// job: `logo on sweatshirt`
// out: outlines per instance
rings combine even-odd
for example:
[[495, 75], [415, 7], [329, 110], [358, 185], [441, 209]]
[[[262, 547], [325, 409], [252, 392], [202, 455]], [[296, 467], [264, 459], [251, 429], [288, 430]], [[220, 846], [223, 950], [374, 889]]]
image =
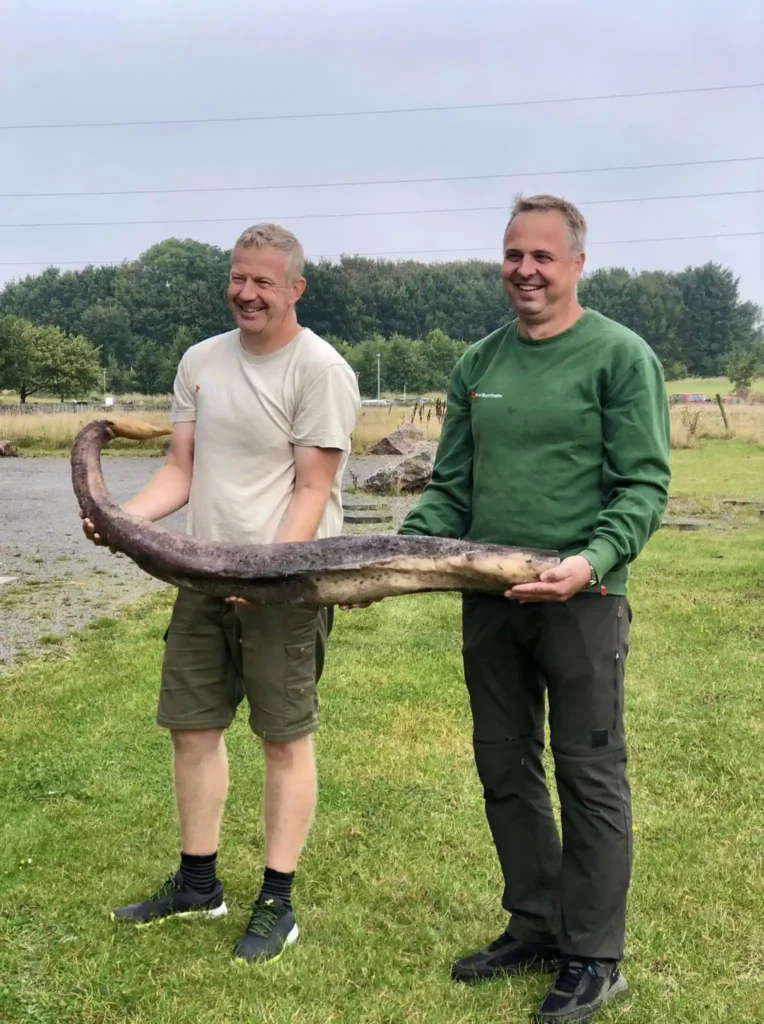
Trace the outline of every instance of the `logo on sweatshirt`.
[[503, 394], [482, 392], [477, 392], [473, 390], [470, 393], [470, 397], [473, 399], [479, 398], [483, 399], [499, 399], [503, 398]]

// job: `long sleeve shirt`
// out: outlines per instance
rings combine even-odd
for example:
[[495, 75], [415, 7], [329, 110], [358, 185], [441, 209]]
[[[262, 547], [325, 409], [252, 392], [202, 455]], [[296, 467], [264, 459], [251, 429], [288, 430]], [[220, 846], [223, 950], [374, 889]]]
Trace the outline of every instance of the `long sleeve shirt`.
[[629, 566], [659, 526], [668, 501], [670, 434], [668, 401], [660, 362], [647, 344], [629, 329], [589, 309], [570, 329], [556, 336], [535, 342], [519, 334], [516, 320], [468, 348], [451, 375], [446, 415], [431, 480], [416, 507], [406, 517], [399, 533], [450, 537], [516, 546], [559, 550], [561, 557], [584, 554], [610, 594], [626, 594]]

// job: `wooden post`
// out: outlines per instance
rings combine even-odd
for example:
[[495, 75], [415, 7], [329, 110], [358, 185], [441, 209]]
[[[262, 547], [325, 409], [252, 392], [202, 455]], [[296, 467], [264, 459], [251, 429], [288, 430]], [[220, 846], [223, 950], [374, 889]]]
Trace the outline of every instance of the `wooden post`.
[[717, 393], [715, 397], [720, 410], [727, 434], [729, 435], [730, 432], [728, 419], [721, 396]]

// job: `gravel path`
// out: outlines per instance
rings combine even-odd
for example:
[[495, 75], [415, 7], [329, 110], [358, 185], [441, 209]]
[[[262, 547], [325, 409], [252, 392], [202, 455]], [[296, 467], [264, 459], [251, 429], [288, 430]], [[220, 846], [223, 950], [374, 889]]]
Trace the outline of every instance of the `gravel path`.
[[[81, 532], [77, 503], [72, 490], [69, 463], [65, 458], [0, 459], [0, 668], [27, 652], [43, 645], [55, 646], [66, 634], [85, 625], [90, 619], [116, 615], [126, 604], [146, 594], [161, 590], [165, 585], [142, 572], [130, 559], [112, 554], [87, 542]], [[127, 457], [104, 457], [102, 465], [108, 488], [115, 499], [122, 502], [142, 486], [161, 463], [157, 458]], [[384, 457], [351, 457], [344, 481], [346, 488], [357, 485], [387, 461]], [[393, 510], [395, 528], [410, 503], [408, 499], [385, 499]], [[169, 517], [164, 523], [176, 529], [183, 529], [184, 512]], [[12, 582], [1, 582], [7, 577], [16, 577]]]

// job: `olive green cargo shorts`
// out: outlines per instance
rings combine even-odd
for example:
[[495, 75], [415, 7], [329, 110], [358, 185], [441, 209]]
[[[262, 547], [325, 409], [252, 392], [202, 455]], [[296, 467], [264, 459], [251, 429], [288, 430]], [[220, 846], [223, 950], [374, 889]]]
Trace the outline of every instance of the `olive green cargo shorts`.
[[229, 727], [241, 702], [246, 695], [250, 710], [249, 723], [255, 734], [270, 742], [294, 741], [318, 730], [317, 684], [323, 670], [326, 646], [333, 619], [333, 609], [314, 606], [271, 605], [248, 607], [233, 604], [180, 588], [167, 632], [157, 717], [158, 725], [179, 731]]

